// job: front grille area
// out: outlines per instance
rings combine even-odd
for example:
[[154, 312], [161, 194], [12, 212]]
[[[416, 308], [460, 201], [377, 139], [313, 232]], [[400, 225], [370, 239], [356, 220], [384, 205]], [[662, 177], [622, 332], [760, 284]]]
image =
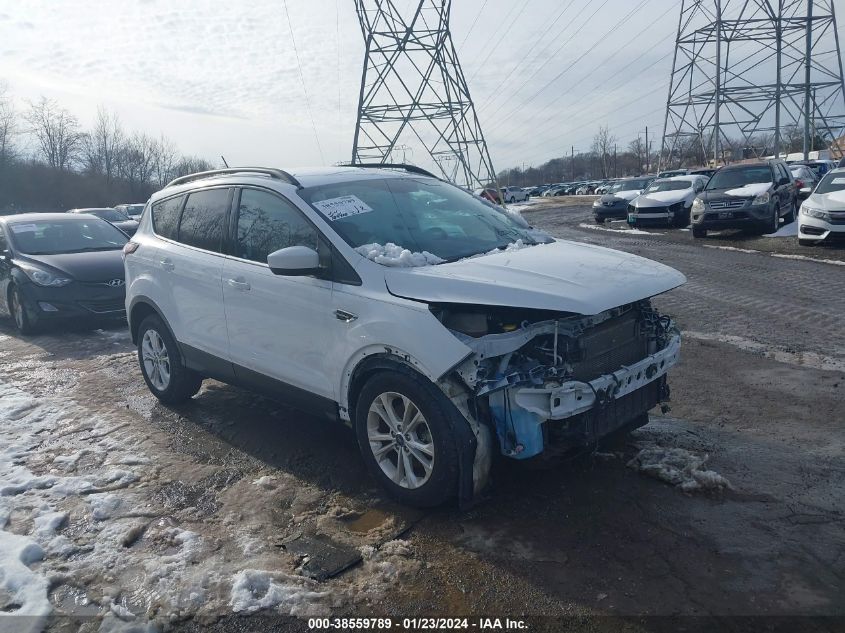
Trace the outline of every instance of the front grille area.
[[742, 199], [737, 199], [733, 200], [719, 200], [713, 201], [708, 203], [709, 208], [715, 210], [732, 209], [736, 209], [741, 208], [746, 205], [746, 200]]
[[118, 299], [96, 300], [79, 301], [79, 304], [84, 308], [94, 313], [100, 314], [101, 313], [116, 312], [125, 310], [125, 306], [123, 297]]
[[[749, 216], [747, 212], [743, 211], [738, 211], [733, 213], [729, 219], [748, 219]], [[718, 213], [705, 214], [705, 218], [709, 220], [715, 220], [726, 219], [724, 218], [719, 218]]]
[[640, 326], [637, 310], [630, 310], [626, 313], [602, 323], [586, 332], [578, 339], [580, 360], [573, 362], [575, 380], [588, 381], [617, 370], [624, 366], [640, 361], [648, 355], [648, 337]]

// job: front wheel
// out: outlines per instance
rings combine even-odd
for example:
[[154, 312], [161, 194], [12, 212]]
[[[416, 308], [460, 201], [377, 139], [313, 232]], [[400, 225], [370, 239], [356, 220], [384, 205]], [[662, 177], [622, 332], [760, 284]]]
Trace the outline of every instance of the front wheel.
[[429, 507], [441, 504], [456, 494], [458, 478], [458, 456], [456, 435], [452, 425], [466, 421], [456, 419], [457, 412], [439, 389], [424, 377], [412, 373], [382, 372], [370, 378], [363, 387], [358, 398], [355, 415], [355, 430], [362, 456], [369, 471], [393, 498], [402, 503], [422, 507]]
[[702, 227], [694, 226], [692, 228], [692, 234], [694, 238], [707, 238], [707, 229]]
[[790, 206], [790, 210], [785, 217], [785, 223], [791, 223], [796, 221], [798, 213], [798, 208], [797, 201], [793, 201]]
[[762, 234], [774, 234], [779, 230], [780, 226], [780, 219], [779, 210], [778, 206], [774, 206], [771, 217], [765, 222], [761, 231]]
[[9, 310], [14, 322], [15, 326], [20, 333], [24, 335], [32, 334], [36, 332], [38, 324], [38, 320], [33, 311], [28, 305], [26, 299], [17, 287], [13, 285], [9, 292]]
[[800, 246], [814, 246], [818, 243], [814, 240], [810, 240], [804, 239], [799, 238], [798, 242]]
[[202, 377], [184, 366], [178, 346], [161, 319], [156, 315], [151, 315], [142, 321], [138, 334], [138, 359], [145, 382], [155, 397], [164, 404], [178, 404], [186, 401], [198, 392], [202, 384]]

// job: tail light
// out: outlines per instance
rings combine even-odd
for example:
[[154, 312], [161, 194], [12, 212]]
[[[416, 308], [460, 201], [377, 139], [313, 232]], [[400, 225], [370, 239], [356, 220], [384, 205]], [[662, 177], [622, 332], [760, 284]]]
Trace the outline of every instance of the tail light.
[[124, 246], [122, 251], [124, 255], [128, 255], [134, 253], [139, 248], [140, 244], [132, 241], [128, 241]]

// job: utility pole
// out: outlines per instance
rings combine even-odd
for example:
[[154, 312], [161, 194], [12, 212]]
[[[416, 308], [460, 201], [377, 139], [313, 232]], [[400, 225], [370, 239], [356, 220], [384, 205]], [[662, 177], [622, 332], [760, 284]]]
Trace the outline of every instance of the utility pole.
[[645, 141], [646, 163], [646, 174], [650, 174], [650, 149], [648, 137], [648, 126], [646, 126], [645, 131]]
[[720, 113], [721, 105], [721, 62], [722, 40], [722, 7], [721, 0], [716, 0], [716, 14], [717, 16], [715, 25], [716, 31], [716, 54], [715, 77], [715, 92], [714, 99], [715, 103], [714, 126], [713, 145], [714, 167], [719, 164]]
[[450, 31], [451, 0], [413, 0], [408, 8], [398, 9], [399, 0], [355, 0], [355, 6], [365, 43], [365, 55], [360, 86], [358, 110], [351, 157], [352, 164], [371, 162], [386, 163], [395, 162], [392, 155], [401, 142], [412, 142], [423, 149], [446, 179], [472, 189], [493, 183], [498, 189], [497, 177]]
[[810, 126], [812, 117], [811, 96], [812, 87], [811, 82], [812, 56], [811, 58], [812, 46], [812, 30], [813, 0], [807, 0], [806, 44], [805, 65], [804, 125], [803, 148], [803, 159], [808, 161], [810, 149]]
[[774, 150], [774, 158], [780, 158], [781, 130], [781, 105], [782, 71], [782, 24], [783, 4], [784, 0], [778, 0], [778, 14], [776, 18], [776, 25], [775, 29], [776, 37], [776, 78], [775, 111]]
[[575, 153], [574, 146], [574, 144], [571, 148], [571, 181], [575, 181], [574, 155]]

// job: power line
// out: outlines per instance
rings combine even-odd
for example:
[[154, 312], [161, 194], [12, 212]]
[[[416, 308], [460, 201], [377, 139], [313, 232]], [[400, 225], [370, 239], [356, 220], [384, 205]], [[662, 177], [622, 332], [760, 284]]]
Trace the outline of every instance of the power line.
[[462, 49], [468, 38], [474, 29], [487, 4], [488, 0], [484, 0], [481, 8], [476, 14], [475, 18], [472, 23], [464, 38], [458, 47], [458, 52]]
[[292, 25], [288, 9], [286, 0], [282, 0], [283, 5], [287, 19], [292, 43], [294, 50], [301, 82], [305, 97], [308, 112], [322, 163], [325, 163], [325, 158], [321, 146], [315, 122], [311, 108], [310, 101], [297, 48]]
[[[505, 116], [506, 119], [512, 116], [522, 108], [526, 103], [531, 102], [551, 85], [557, 81], [580, 61], [596, 48], [607, 37], [615, 31], [630, 17], [651, 0], [641, 0], [640, 3], [620, 20], [610, 29], [606, 32], [590, 47], [574, 60], [570, 64], [533, 94], [522, 102]], [[588, 21], [606, 4], [608, 0], [606, 0], [588, 19]], [[500, 110], [501, 106], [491, 115]]]
[[[492, 46], [490, 48], [489, 52], [470, 78], [468, 83], [471, 83], [480, 70], [484, 68], [491, 55], [497, 48], [499, 44], [499, 40], [494, 38]], [[508, 23], [510, 17], [517, 5], [513, 3], [511, 10], [503, 20], [504, 23]], [[520, 16], [524, 14], [524, 9], [531, 0], [525, 0], [521, 6], [519, 12], [518, 12]]]
[[514, 65], [508, 74], [479, 108], [479, 111], [483, 111], [498, 95], [500, 90], [506, 83], [517, 69], [526, 61], [533, 51], [540, 43], [547, 33], [551, 30], [564, 14], [573, 4], [575, 0], [569, 0], [569, 2], [560, 10], [555, 18], [550, 22], [542, 33], [538, 36], [533, 38], [534, 43], [521, 59]]

